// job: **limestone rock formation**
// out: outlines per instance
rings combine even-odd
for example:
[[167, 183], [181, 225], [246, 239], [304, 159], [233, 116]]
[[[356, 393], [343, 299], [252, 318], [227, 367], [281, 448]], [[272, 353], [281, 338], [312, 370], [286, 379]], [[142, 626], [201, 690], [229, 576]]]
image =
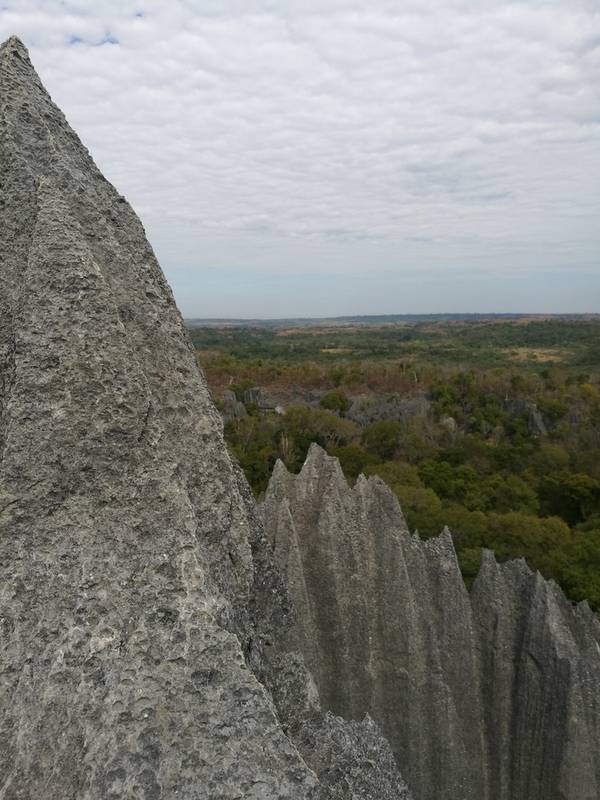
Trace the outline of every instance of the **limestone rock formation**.
[[256, 386], [246, 389], [243, 393], [243, 403], [247, 405], [253, 405], [262, 411], [275, 411], [277, 404], [273, 398], [263, 389], [260, 387]]
[[515, 398], [506, 403], [507, 410], [513, 417], [525, 417], [527, 422], [528, 429], [534, 436], [547, 436], [547, 429], [543, 417], [536, 403], [522, 398]]
[[101, 174], [42, 86], [20, 41], [11, 37], [0, 50], [0, 796], [6, 800], [49, 798], [80, 800], [195, 798], [401, 798], [406, 794], [387, 747], [370, 721], [350, 725], [320, 711], [314, 688], [300, 658], [283, 652], [281, 642], [293, 613], [266, 544], [247, 485], [225, 451], [221, 425], [169, 289], [136, 214]]
[[472, 603], [480, 653], [483, 696], [482, 705], [489, 767], [488, 784], [491, 798], [526, 800], [589, 800], [600, 797], [600, 622], [585, 603], [575, 605], [569, 602], [557, 585], [530, 571], [523, 560], [500, 564], [487, 552], [473, 590]]
[[248, 416], [247, 411], [243, 403], [237, 400], [235, 393], [229, 390], [225, 390], [222, 397], [223, 401], [223, 407], [221, 412], [224, 422], [227, 422], [231, 420], [242, 419]]
[[314, 444], [299, 476], [290, 475], [279, 461], [262, 507], [265, 525], [298, 610], [295, 644], [301, 648], [316, 680], [324, 706], [351, 719], [360, 719], [367, 711], [379, 722], [396, 753], [416, 798], [482, 798], [484, 751], [481, 720], [477, 714], [478, 681], [469, 600], [457, 566], [449, 534], [423, 545], [417, 538], [410, 536], [396, 499], [380, 479], [359, 478], [353, 490], [348, 487], [338, 462]]
[[589, 800], [600, 797], [600, 624], [585, 603], [573, 607], [556, 585], [531, 572], [522, 561], [499, 564], [487, 553], [470, 598], [464, 586], [449, 532], [427, 542], [410, 535], [396, 499], [380, 479], [360, 477], [350, 489], [337, 462], [314, 444], [299, 476], [290, 475], [280, 462], [275, 469], [261, 510], [267, 532], [299, 612], [298, 624], [290, 635], [305, 657], [326, 708], [349, 719], [361, 719], [367, 712], [379, 723], [391, 744], [416, 800]]
[[352, 403], [346, 414], [347, 418], [351, 419], [363, 427], [377, 421], [389, 420], [398, 421], [408, 425], [411, 420], [418, 419], [422, 422], [431, 412], [431, 403], [423, 393], [406, 398], [394, 393], [378, 397], [360, 396], [353, 398]]

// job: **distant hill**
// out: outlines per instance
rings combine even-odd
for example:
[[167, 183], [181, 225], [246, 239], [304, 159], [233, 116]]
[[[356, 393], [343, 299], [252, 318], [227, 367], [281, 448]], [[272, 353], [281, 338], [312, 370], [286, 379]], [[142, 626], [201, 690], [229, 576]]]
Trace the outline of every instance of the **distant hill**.
[[412, 324], [451, 321], [480, 321], [489, 320], [493, 321], [530, 319], [534, 320], [551, 319], [582, 319], [599, 318], [600, 314], [539, 314], [517, 313], [447, 313], [443, 314], [404, 314], [347, 316], [312, 318], [312, 317], [261, 319], [225, 318], [186, 318], [185, 323], [189, 328], [206, 327], [230, 327], [283, 328], [328, 326], [339, 326]]

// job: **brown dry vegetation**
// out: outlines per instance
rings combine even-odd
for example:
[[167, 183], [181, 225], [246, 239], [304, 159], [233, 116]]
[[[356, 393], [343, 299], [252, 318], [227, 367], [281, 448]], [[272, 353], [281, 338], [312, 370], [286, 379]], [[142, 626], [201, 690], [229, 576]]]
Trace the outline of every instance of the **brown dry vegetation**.
[[540, 363], [545, 363], [552, 362], [557, 363], [563, 361], [567, 358], [567, 353], [563, 350], [556, 348], [534, 348], [521, 347], [509, 349], [504, 351], [511, 360], [520, 361], [524, 361], [533, 360]]

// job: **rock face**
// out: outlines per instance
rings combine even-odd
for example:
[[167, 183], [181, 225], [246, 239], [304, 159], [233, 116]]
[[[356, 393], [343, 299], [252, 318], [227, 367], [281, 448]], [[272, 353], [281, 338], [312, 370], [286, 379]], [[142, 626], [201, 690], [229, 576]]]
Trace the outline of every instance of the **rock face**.
[[262, 507], [264, 522], [298, 610], [297, 641], [314, 675], [324, 706], [351, 719], [360, 719], [367, 711], [379, 722], [396, 753], [416, 798], [483, 798], [483, 763], [484, 759], [483, 722], [477, 712], [479, 688], [469, 600], [457, 566], [449, 534], [425, 544], [410, 536], [396, 499], [381, 480], [360, 478], [353, 489], [349, 489], [338, 462], [314, 444], [299, 476], [292, 476], [278, 462]]
[[387, 746], [370, 720], [351, 725], [322, 712], [301, 658], [285, 652], [282, 644], [292, 611], [269, 552], [246, 484], [226, 452], [221, 427], [168, 287], [135, 213], [101, 174], [40, 83], [21, 42], [13, 37], [0, 48], [0, 769], [0, 796], [5, 799], [210, 798], [399, 798], [406, 794]]
[[269, 394], [259, 387], [252, 387], [243, 391], [243, 403], [255, 405], [260, 411], [270, 411], [275, 410], [277, 404], [269, 395]]
[[233, 420], [246, 418], [248, 416], [247, 411], [243, 403], [237, 400], [236, 395], [231, 390], [226, 390], [223, 394], [223, 405], [222, 416], [224, 421], [227, 422]]
[[526, 417], [528, 429], [535, 436], [547, 436], [547, 429], [541, 413], [538, 408], [536, 403], [521, 398], [517, 398], [508, 402], [506, 406], [509, 413], [516, 417], [522, 416]]
[[348, 418], [361, 425], [365, 426], [377, 421], [388, 420], [399, 421], [405, 424], [416, 418], [423, 420], [431, 413], [431, 403], [422, 393], [411, 397], [404, 398], [397, 394], [391, 394], [386, 396], [374, 397], [363, 396], [354, 398], [352, 403], [346, 414]]
[[316, 680], [324, 706], [349, 719], [360, 719], [367, 711], [383, 728], [416, 800], [586, 800], [600, 797], [600, 624], [585, 603], [573, 608], [556, 585], [531, 572], [522, 560], [499, 565], [488, 552], [470, 598], [462, 580], [449, 532], [427, 542], [409, 534], [396, 498], [379, 479], [362, 477], [349, 489], [338, 462], [314, 444], [299, 476], [291, 475], [278, 463], [261, 509], [267, 532], [298, 609], [299, 621], [292, 634]]
[[486, 553], [473, 590], [472, 605], [479, 641], [483, 694], [483, 711], [489, 767], [488, 780], [491, 798], [511, 799], [588, 800], [600, 796], [600, 623], [586, 604], [572, 605], [556, 585], [531, 572], [522, 560], [498, 565], [491, 554]]

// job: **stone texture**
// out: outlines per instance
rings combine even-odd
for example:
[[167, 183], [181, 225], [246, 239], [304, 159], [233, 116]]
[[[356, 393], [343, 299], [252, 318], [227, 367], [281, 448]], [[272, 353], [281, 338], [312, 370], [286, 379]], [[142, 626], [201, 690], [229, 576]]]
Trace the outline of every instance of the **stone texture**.
[[374, 396], [359, 396], [352, 399], [352, 403], [345, 416], [363, 427], [377, 421], [388, 420], [399, 421], [406, 425], [417, 418], [421, 423], [431, 415], [431, 403], [424, 394], [420, 393], [409, 397], [403, 397], [397, 394]]
[[222, 415], [224, 422], [246, 418], [248, 415], [247, 411], [243, 403], [237, 400], [235, 393], [229, 390], [225, 390], [222, 397], [223, 403]]
[[427, 542], [410, 535], [396, 499], [380, 479], [361, 477], [351, 490], [337, 462], [314, 444], [299, 476], [290, 475], [280, 462], [276, 467], [261, 510], [272, 545], [298, 609], [299, 621], [291, 635], [314, 675], [324, 707], [349, 719], [361, 719], [367, 712], [380, 724], [417, 800], [592, 800], [600, 795], [600, 625], [585, 603], [573, 607], [556, 586], [530, 571], [522, 561], [498, 565], [491, 554], [486, 554], [471, 599], [464, 587], [449, 531]]
[[535, 436], [547, 436], [547, 429], [540, 411], [539, 410], [536, 403], [522, 398], [515, 398], [506, 403], [507, 412], [516, 417], [526, 416], [528, 429]]
[[481, 569], [473, 589], [473, 609], [479, 640], [483, 693], [483, 712], [488, 752], [490, 797], [505, 800], [543, 800], [589, 800], [600, 797], [600, 623], [585, 602], [577, 605], [568, 602], [559, 587], [531, 571], [522, 560], [498, 565], [490, 552], [484, 554]]
[[[347, 772], [348, 798], [403, 796], [404, 785], [390, 764], [389, 749], [368, 721], [357, 726], [329, 718], [312, 698], [310, 716], [299, 693], [276, 709], [274, 699], [288, 682], [311, 686], [301, 658], [285, 653], [282, 642], [293, 613], [265, 541], [247, 485], [226, 452], [221, 426], [168, 286], [134, 211], [101, 174], [42, 86], [20, 41], [11, 37], [0, 50], [0, 796], [5, 800], [52, 798], [85, 800], [138, 799], [338, 798], [330, 773], [343, 775], [348, 763], [358, 764], [359, 773]], [[288, 719], [294, 719], [304, 738], [295, 746]], [[292, 675], [284, 675], [278, 665], [287, 654]], [[328, 745], [318, 757], [310, 747]]]
[[300, 647], [313, 674], [324, 706], [350, 719], [361, 719], [367, 712], [381, 725], [417, 798], [483, 798], [483, 751], [482, 722], [477, 715], [478, 679], [469, 600], [457, 566], [449, 534], [423, 545], [417, 537], [411, 538], [395, 498], [381, 480], [360, 478], [350, 490], [338, 462], [314, 444], [299, 476], [290, 475], [279, 461], [262, 505], [265, 526], [299, 612], [295, 644]]
[[257, 386], [244, 390], [243, 395], [243, 403], [249, 405], [253, 405], [262, 411], [271, 411], [275, 410], [277, 404], [273, 398], [263, 389]]

